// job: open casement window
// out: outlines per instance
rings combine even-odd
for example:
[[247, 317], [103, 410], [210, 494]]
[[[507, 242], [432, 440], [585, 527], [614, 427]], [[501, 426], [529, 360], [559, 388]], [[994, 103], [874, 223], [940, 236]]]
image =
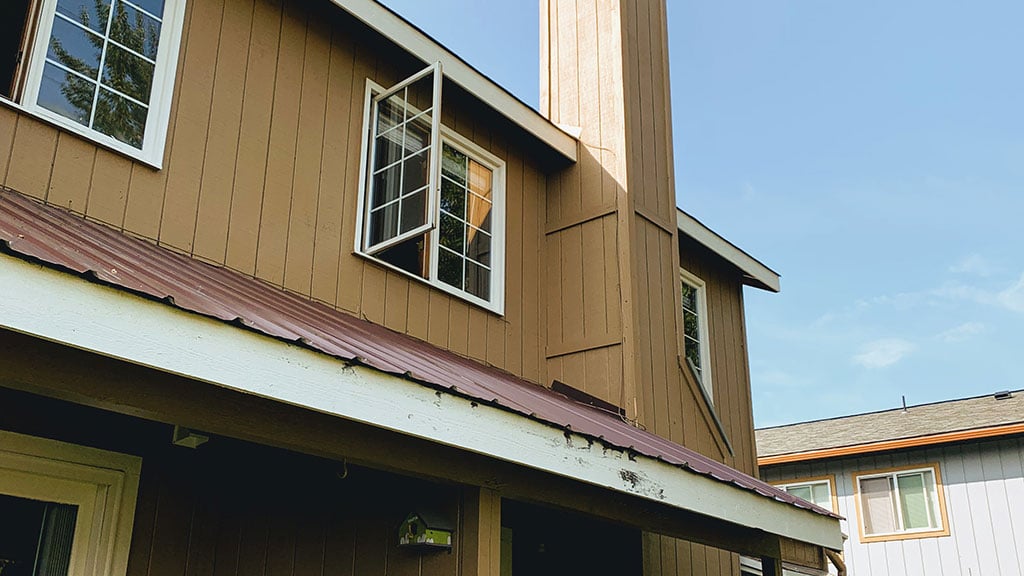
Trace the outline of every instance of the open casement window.
[[440, 124], [442, 69], [438, 62], [385, 91], [369, 88], [368, 141], [363, 189], [361, 231], [358, 252], [466, 300], [498, 313], [502, 312], [504, 245], [504, 162]]
[[690, 364], [704, 389], [710, 402], [714, 401], [711, 375], [710, 346], [707, 323], [708, 318], [705, 283], [699, 278], [685, 270], [680, 269], [682, 292], [683, 350], [685, 358]]
[[121, 576], [125, 574], [139, 478], [140, 462], [138, 458], [0, 431], [0, 572], [5, 576]]
[[3, 0], [0, 10], [0, 97], [19, 103], [25, 110], [63, 128], [84, 136], [100, 144], [154, 165], [159, 165], [163, 155], [185, 0]]
[[416, 237], [433, 228], [439, 176], [440, 112], [442, 73], [438, 62], [373, 98], [372, 147], [368, 192], [366, 205], [365, 254], [374, 255]]
[[901, 538], [937, 536], [946, 534], [943, 504], [937, 466], [923, 468], [860, 474], [855, 477], [861, 516], [861, 533], [863, 541], [883, 540]]

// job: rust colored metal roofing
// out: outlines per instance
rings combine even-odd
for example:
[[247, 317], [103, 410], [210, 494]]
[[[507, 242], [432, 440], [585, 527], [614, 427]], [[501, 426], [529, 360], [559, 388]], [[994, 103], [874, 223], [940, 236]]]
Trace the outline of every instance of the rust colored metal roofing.
[[598, 440], [609, 447], [630, 450], [755, 493], [830, 516], [834, 514], [689, 449], [626, 423], [617, 415], [585, 405], [559, 393], [509, 374], [294, 294], [241, 273], [195, 260], [52, 206], [47, 206], [14, 191], [0, 188], [0, 247], [9, 253], [77, 273], [90, 280], [125, 289], [195, 313], [233, 323], [286, 341], [295, 342], [345, 361], [357, 363], [431, 387], [486, 403]]

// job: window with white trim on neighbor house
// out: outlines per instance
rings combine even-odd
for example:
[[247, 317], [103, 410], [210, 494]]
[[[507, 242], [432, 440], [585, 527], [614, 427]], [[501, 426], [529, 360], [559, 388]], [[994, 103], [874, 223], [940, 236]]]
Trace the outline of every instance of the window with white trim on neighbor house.
[[792, 482], [774, 485], [792, 495], [814, 504], [825, 509], [836, 512], [833, 502], [832, 489], [832, 479], [822, 479], [818, 480], [812, 480]]
[[892, 537], [922, 537], [943, 534], [945, 523], [941, 487], [938, 477], [938, 465], [931, 465], [923, 467], [856, 474], [854, 478], [857, 490], [862, 540], [882, 540]]
[[440, 123], [442, 75], [440, 64], [433, 65], [387, 90], [368, 84], [365, 178], [362, 183], [359, 253], [456, 296], [500, 314], [503, 310], [504, 215], [504, 162]]
[[0, 96], [41, 119], [86, 137], [97, 143], [154, 165], [162, 161], [185, 0], [4, 0], [0, 15]]
[[713, 402], [713, 395], [708, 328], [708, 316], [706, 298], [706, 285], [701, 279], [684, 269], [680, 269], [682, 289], [682, 307], [684, 334], [684, 357], [693, 367], [696, 376], [706, 392], [709, 399]]

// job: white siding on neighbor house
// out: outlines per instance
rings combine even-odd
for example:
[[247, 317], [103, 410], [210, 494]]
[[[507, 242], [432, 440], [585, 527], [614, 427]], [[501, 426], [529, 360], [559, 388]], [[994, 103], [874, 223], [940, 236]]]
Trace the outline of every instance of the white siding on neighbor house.
[[[766, 481], [774, 483], [809, 477], [834, 475], [840, 515], [848, 519], [842, 523], [843, 532], [849, 536], [844, 549], [844, 557], [850, 576], [1024, 576], [1024, 438], [1018, 437], [836, 459], [762, 467], [761, 474]], [[885, 541], [865, 544], [860, 542], [853, 476], [857, 472], [900, 467], [910, 467], [938, 462], [950, 531], [949, 536]]]

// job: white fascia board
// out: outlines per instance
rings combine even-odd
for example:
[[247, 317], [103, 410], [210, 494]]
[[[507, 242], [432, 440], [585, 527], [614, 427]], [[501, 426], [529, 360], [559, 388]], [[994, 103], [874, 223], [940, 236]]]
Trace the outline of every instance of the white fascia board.
[[120, 360], [480, 454], [749, 527], [838, 550], [843, 546], [838, 520], [765, 497], [658, 460], [602, 445], [599, 441], [501, 409], [437, 390], [363, 366], [352, 366], [330, 356], [219, 321], [7, 255], [0, 255], [0, 285], [5, 289], [0, 305], [0, 327]]
[[754, 282], [754, 286], [776, 292], [780, 291], [780, 278], [778, 274], [721, 236], [681, 209], [677, 209], [677, 226], [680, 232], [696, 241], [738, 268]]
[[331, 0], [338, 6], [405, 50], [427, 63], [441, 62], [445, 76], [472, 94], [517, 125], [544, 142], [570, 161], [576, 162], [578, 158], [578, 140], [485, 76], [420, 30], [375, 0]]

